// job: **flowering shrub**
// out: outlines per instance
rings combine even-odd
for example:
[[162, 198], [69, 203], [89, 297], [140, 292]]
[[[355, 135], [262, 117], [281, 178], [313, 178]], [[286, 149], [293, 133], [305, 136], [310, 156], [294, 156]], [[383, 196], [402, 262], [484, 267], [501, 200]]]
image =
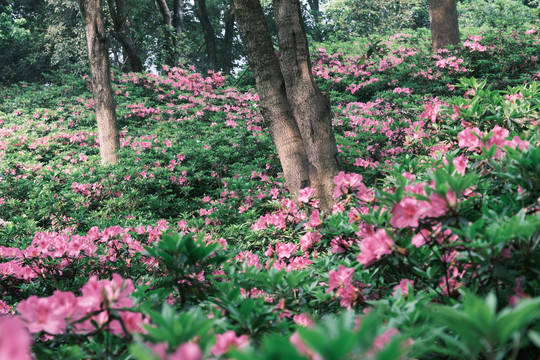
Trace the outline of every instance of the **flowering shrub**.
[[[113, 74], [121, 132], [121, 164], [100, 168], [91, 98], [84, 78], [66, 89], [39, 89], [34, 86], [8, 88], [0, 117], [0, 358], [20, 359], [111, 358], [160, 359], [285, 359], [531, 358], [540, 346], [538, 273], [540, 214], [539, 84], [532, 81], [540, 70], [532, 52], [538, 49], [537, 33], [502, 34], [496, 47], [488, 34], [474, 34], [460, 47], [432, 55], [414, 44], [422, 35], [401, 33], [372, 44], [367, 56], [317, 51], [314, 72], [333, 97], [335, 131], [343, 170], [335, 176], [333, 212], [322, 212], [310, 188], [288, 195], [254, 92], [235, 89], [219, 74], [193, 74], [182, 68], [164, 68], [162, 74]], [[523, 68], [504, 56], [517, 43], [523, 48]], [[513, 76], [490, 82], [506, 68]], [[482, 62], [489, 58], [494, 65], [482, 73]], [[494, 85], [521, 83], [509, 88]]]

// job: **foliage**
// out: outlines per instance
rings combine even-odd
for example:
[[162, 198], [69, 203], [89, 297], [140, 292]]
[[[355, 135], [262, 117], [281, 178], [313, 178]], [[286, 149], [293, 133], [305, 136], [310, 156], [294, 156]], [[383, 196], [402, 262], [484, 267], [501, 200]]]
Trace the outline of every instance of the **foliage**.
[[315, 52], [313, 70], [320, 85], [332, 96], [334, 127], [344, 171], [335, 176], [335, 210], [329, 214], [321, 212], [310, 188], [288, 195], [256, 95], [246, 81], [239, 90], [218, 73], [199, 74], [186, 67], [162, 67], [162, 74], [112, 74], [121, 136], [120, 164], [106, 168], [100, 167], [92, 99], [86, 77], [56, 73], [47, 76], [48, 86], [22, 82], [3, 89], [0, 116], [0, 315], [0, 343], [0, 358], [28, 359], [30, 351], [38, 359], [116, 358], [121, 359], [273, 359], [532, 358], [539, 350], [540, 185], [539, 108], [538, 30], [529, 28], [495, 34], [474, 33], [458, 48], [431, 55], [426, 30], [330, 45]]

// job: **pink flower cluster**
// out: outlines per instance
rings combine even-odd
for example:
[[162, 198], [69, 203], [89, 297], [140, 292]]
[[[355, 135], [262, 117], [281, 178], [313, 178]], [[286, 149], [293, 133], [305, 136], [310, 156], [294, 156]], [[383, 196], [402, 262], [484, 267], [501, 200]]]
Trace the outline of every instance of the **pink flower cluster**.
[[474, 128], [466, 127], [458, 134], [458, 144], [460, 148], [467, 148], [468, 151], [479, 151], [483, 148], [488, 149], [495, 145], [497, 149], [493, 157], [495, 159], [500, 159], [505, 146], [507, 146], [515, 149], [526, 150], [530, 146], [529, 142], [525, 140], [521, 140], [517, 135], [511, 140], [506, 140], [509, 136], [509, 131], [496, 125], [491, 132], [485, 134], [479, 129], [475, 127]]
[[354, 268], [348, 268], [344, 265], [340, 265], [336, 271], [329, 271], [329, 285], [328, 293], [337, 288], [336, 295], [341, 297], [340, 301], [340, 305], [344, 307], [350, 308], [361, 296], [360, 290], [352, 284], [352, 280], [354, 273]]
[[[129, 332], [143, 332], [142, 326], [143, 320], [142, 314], [129, 311], [119, 311], [123, 327], [119, 320], [110, 318], [110, 310], [120, 310], [133, 307], [133, 300], [128, 297], [134, 290], [133, 282], [129, 279], [125, 280], [119, 274], [114, 274], [111, 280], [98, 280], [96, 276], [92, 276], [86, 284], [81, 288], [82, 296], [77, 297], [71, 292], [55, 291], [53, 295], [43, 298], [32, 296], [18, 303], [17, 309], [21, 319], [26, 322], [28, 330], [32, 333], [44, 332], [51, 335], [64, 333], [68, 326], [72, 326], [77, 333], [89, 333], [95, 330], [95, 325], [99, 328], [106, 328], [115, 334], [123, 335], [125, 329]], [[83, 321], [86, 316], [90, 317]]]

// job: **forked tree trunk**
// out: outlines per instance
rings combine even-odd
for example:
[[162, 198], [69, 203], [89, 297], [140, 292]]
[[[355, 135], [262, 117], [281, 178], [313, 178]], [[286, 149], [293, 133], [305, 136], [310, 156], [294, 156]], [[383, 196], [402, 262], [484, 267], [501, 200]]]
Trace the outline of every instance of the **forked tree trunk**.
[[92, 91], [94, 99], [100, 146], [100, 151], [101, 161], [103, 165], [118, 163], [119, 135], [117, 127], [115, 107], [111, 83], [108, 53], [107, 41], [103, 16], [100, 0], [78, 0], [79, 7], [85, 22], [85, 29], [86, 33], [91, 74]]
[[329, 212], [332, 208], [333, 178], [339, 170], [336, 144], [331, 127], [330, 102], [320, 91], [316, 85], [311, 74], [309, 53], [298, 0], [274, 1], [274, 10], [279, 34], [281, 65], [278, 61], [262, 9], [259, 0], [233, 0], [237, 21], [241, 36], [247, 51], [248, 60], [257, 84], [263, 117], [268, 122], [271, 134], [279, 155], [289, 191], [294, 194], [306, 186], [314, 188], [322, 210]]
[[449, 45], [457, 45], [460, 40], [458, 18], [456, 4], [455, 0], [429, 0], [430, 23], [431, 27], [432, 45], [432, 49], [434, 53], [437, 53], [439, 49], [443, 49]]
[[310, 165], [310, 183], [323, 207], [333, 203], [332, 197], [334, 186], [333, 177], [338, 173], [340, 168], [336, 143], [332, 127], [332, 116], [329, 98], [321, 92], [314, 80], [311, 69], [311, 63], [307, 40], [302, 18], [299, 0], [273, 0], [274, 15], [278, 31], [281, 70], [285, 81], [287, 96], [297, 122]]

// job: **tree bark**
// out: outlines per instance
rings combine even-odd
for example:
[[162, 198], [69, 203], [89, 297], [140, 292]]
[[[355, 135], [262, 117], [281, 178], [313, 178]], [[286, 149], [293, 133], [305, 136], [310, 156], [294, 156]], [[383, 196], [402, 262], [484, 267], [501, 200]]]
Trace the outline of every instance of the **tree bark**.
[[320, 201], [322, 207], [327, 207], [334, 203], [332, 198], [334, 186], [333, 177], [339, 172], [340, 166], [338, 159], [337, 146], [332, 127], [332, 116], [330, 102], [328, 96], [323, 94], [316, 84], [311, 71], [311, 63], [307, 40], [302, 18], [299, 0], [273, 0], [274, 14], [278, 32], [281, 69], [285, 82], [288, 99], [299, 127], [303, 142], [310, 164], [310, 186], [316, 190], [315, 194]]
[[224, 19], [224, 37], [223, 41], [222, 64], [222, 70], [225, 75], [229, 75], [232, 69], [232, 53], [234, 34], [234, 25], [235, 21], [233, 9], [230, 0], [227, 2], [229, 3], [225, 10]]
[[129, 28], [129, 23], [126, 6], [124, 0], [107, 0], [109, 9], [113, 23], [114, 31], [112, 35], [122, 46], [124, 53], [127, 57], [127, 61], [129, 65], [129, 70], [136, 72], [140, 72], [144, 71], [144, 66], [136, 50], [135, 42]]
[[437, 53], [439, 49], [443, 49], [449, 45], [457, 45], [460, 40], [457, 10], [455, 0], [429, 0], [429, 6], [431, 30], [432, 42], [432, 52]]
[[206, 4], [206, 0], [194, 0], [194, 7], [197, 17], [199, 20], [204, 36], [209, 67], [209, 68], [213, 70], [217, 70], [217, 53], [215, 39], [215, 33], [211, 23], [209, 19]]
[[85, 23], [85, 27], [90, 65], [92, 90], [94, 101], [98, 131], [101, 161], [103, 165], [118, 163], [118, 157], [117, 152], [120, 146], [119, 141], [119, 135], [117, 127], [115, 107], [111, 83], [106, 32], [105, 28], [100, 0], [78, 0], [79, 7]]
[[309, 165], [299, 129], [286, 95], [285, 84], [267, 25], [259, 0], [232, 0], [240, 33], [248, 55], [248, 62], [255, 78], [261, 103], [261, 113], [268, 124], [270, 133], [277, 150], [283, 170], [286, 183], [290, 192], [294, 194], [304, 187], [309, 186]]
[[174, 0], [173, 7], [173, 19], [172, 24], [175, 30], [175, 49], [181, 41], [183, 32], [184, 20], [184, 0]]
[[278, 27], [280, 62], [278, 62], [259, 0], [233, 0], [238, 25], [247, 53], [249, 63], [256, 81], [261, 102], [261, 111], [270, 128], [270, 132], [278, 152], [289, 189], [292, 194], [297, 194], [300, 189], [308, 186], [314, 189], [322, 210], [330, 212], [334, 201], [332, 197], [334, 185], [333, 178], [338, 172], [340, 167], [337, 156], [337, 148], [331, 125], [330, 101], [318, 88], [312, 76], [309, 52], [298, 0], [274, 0], [274, 15]]
[[320, 21], [320, 7], [319, 0], [308, 0], [308, 3], [313, 14], [315, 23], [318, 24]]

